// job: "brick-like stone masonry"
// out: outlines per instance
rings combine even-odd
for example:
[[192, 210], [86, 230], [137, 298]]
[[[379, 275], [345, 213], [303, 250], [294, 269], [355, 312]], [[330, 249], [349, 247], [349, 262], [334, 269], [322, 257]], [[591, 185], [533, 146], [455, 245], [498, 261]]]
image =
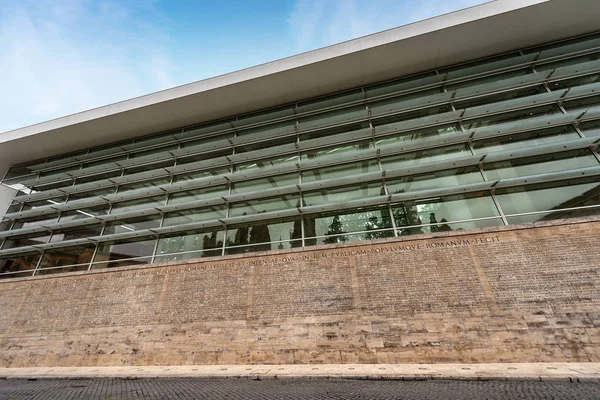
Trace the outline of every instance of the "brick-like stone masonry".
[[584, 219], [387, 239], [229, 257], [34, 278], [20, 278], [0, 282], [0, 367], [57, 366], [297, 363], [422, 363], [484, 362], [600, 362], [600, 255], [598, 243], [600, 219]]

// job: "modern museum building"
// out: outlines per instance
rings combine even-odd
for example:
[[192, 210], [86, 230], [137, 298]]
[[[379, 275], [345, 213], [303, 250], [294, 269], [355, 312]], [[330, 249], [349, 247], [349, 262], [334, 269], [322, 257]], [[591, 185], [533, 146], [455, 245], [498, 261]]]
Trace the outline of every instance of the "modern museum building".
[[600, 9], [593, 0], [501, 0], [259, 66], [0, 134], [0, 311], [0, 366], [197, 364], [600, 361], [600, 262], [598, 256], [600, 221]]

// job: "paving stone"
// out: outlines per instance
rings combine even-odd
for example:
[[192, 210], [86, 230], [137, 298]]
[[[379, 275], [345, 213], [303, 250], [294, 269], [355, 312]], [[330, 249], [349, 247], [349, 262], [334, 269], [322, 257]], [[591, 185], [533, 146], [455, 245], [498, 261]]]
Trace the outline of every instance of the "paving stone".
[[591, 382], [543, 382], [521, 381], [445, 381], [441, 380], [419, 381], [343, 380], [264, 380], [260, 381], [224, 379], [172, 378], [161, 378], [159, 379], [51, 379], [29, 380], [12, 379], [0, 381], [0, 398], [18, 400], [35, 399], [39, 400], [70, 399], [131, 399], [209, 399], [213, 400], [226, 399], [250, 400], [255, 399], [268, 400], [272, 399], [309, 400], [380, 400], [445, 400], [449, 399], [462, 400], [484, 399], [493, 400], [526, 400], [549, 399], [557, 400], [566, 399], [590, 400], [600, 398], [600, 384]]

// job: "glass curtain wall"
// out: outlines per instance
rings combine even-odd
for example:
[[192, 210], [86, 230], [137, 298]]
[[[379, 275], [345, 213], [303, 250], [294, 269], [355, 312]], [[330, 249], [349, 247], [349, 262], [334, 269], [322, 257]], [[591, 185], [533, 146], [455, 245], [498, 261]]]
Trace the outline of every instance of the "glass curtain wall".
[[267, 251], [381, 238], [593, 215], [600, 212], [600, 33], [392, 80], [198, 126], [192, 126], [12, 167], [0, 183], [18, 191], [6, 215], [0, 222], [0, 277], [17, 277]]

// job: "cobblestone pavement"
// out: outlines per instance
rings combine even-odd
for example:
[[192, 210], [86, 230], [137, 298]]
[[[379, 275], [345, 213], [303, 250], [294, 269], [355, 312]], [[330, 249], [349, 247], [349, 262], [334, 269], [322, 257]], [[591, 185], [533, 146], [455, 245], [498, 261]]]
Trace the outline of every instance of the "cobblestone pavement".
[[259, 399], [263, 400], [276, 399], [341, 399], [345, 400], [364, 399], [440, 400], [461, 399], [473, 400], [484, 399], [490, 400], [535, 399], [600, 399], [600, 383], [559, 381], [553, 382], [509, 381], [447, 381], [439, 380], [417, 381], [325, 380], [318, 379], [298, 380], [277, 380], [271, 379], [259, 381], [243, 379], [159, 378], [155, 379], [45, 379], [35, 380], [11, 379], [0, 381], [0, 399], [34, 399], [38, 400], [55, 399], [162, 399]]

